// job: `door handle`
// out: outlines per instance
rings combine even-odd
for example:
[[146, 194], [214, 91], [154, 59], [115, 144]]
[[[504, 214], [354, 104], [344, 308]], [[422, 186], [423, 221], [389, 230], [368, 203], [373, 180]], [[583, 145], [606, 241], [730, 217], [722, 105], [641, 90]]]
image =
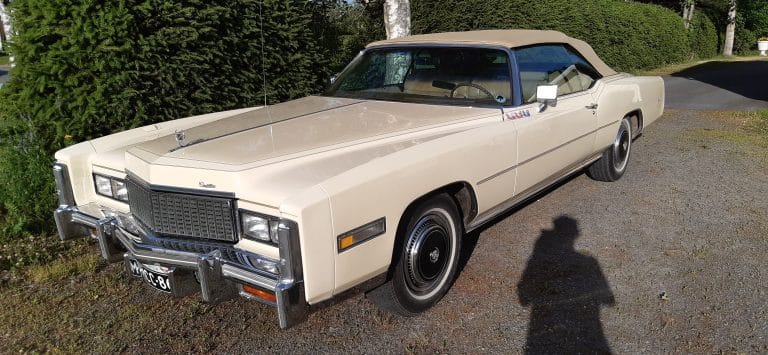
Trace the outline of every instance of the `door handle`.
[[597, 103], [593, 103], [587, 106], [584, 106], [588, 109], [592, 110], [596, 110], [598, 108], [598, 104]]

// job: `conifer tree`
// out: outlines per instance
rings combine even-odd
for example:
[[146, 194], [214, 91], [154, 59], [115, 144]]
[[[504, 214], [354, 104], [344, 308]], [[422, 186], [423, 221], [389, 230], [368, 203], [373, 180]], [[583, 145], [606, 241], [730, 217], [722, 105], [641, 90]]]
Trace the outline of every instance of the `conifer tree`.
[[0, 182], [0, 217], [4, 216], [12, 232], [51, 230], [50, 214], [55, 202], [50, 166], [55, 151], [67, 145], [146, 124], [215, 111], [262, 105], [265, 95], [269, 104], [318, 92], [328, 76], [326, 50], [318, 46], [317, 36], [312, 30], [313, 3], [301, 0], [230, 0], [213, 2], [198, 0], [15, 0], [11, 7], [16, 35], [12, 48], [17, 64], [8, 83], [0, 89]]

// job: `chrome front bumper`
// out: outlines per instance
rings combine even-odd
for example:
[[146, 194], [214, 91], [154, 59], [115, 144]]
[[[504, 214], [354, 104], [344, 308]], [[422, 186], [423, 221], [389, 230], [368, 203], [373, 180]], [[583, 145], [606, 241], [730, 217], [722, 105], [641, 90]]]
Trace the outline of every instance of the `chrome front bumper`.
[[[135, 260], [142, 264], [162, 266], [178, 270], [183, 277], [179, 277], [174, 288], [174, 296], [184, 296], [199, 290], [204, 301], [213, 303], [223, 301], [239, 295], [269, 304], [277, 308], [280, 328], [285, 329], [301, 322], [307, 317], [308, 305], [305, 297], [299, 241], [296, 223], [287, 220], [282, 223], [286, 228], [279, 229], [279, 275], [273, 275], [240, 262], [235, 262], [223, 257], [219, 250], [213, 250], [207, 253], [197, 253], [164, 248], [141, 242], [142, 238], [121, 227], [116, 217], [98, 218], [84, 212], [74, 206], [66, 204], [67, 196], [61, 193], [64, 184], [59, 184], [60, 206], [53, 212], [60, 239], [65, 240], [83, 237], [90, 235], [98, 241], [102, 257], [110, 262]], [[274, 293], [276, 302], [258, 299], [240, 291], [243, 284], [251, 285]], [[62, 174], [66, 177], [66, 166]], [[241, 251], [245, 256], [251, 253]], [[57, 184], [61, 178], [57, 175]]]

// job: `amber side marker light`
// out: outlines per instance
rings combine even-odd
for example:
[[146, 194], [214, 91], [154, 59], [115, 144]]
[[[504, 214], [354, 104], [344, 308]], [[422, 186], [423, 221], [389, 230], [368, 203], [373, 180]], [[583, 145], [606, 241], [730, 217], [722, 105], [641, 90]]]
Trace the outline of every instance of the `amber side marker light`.
[[275, 294], [265, 291], [247, 284], [242, 284], [242, 290], [246, 293], [252, 296], [271, 302], [276, 303], [276, 298]]
[[382, 234], [386, 233], [386, 227], [385, 218], [381, 218], [350, 231], [342, 234], [337, 237], [338, 247], [338, 252], [342, 252], [362, 243]]

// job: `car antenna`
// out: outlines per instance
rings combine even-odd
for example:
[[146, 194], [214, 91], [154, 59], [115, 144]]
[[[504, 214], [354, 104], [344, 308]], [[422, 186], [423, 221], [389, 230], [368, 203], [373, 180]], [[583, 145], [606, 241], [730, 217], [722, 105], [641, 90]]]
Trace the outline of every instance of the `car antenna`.
[[267, 107], [267, 86], [265, 64], [265, 52], [264, 37], [263, 14], [262, 10], [263, 2], [264, 1], [260, 1], [259, 4], [260, 27], [261, 43], [261, 61], [262, 71], [263, 87], [262, 87], [264, 99], [264, 106]]
[[[266, 77], [265, 54], [264, 36], [263, 15], [263, 0], [259, 2], [260, 29], [261, 49], [261, 59], [262, 73], [263, 85], [262, 89], [263, 91], [263, 95], [264, 109], [266, 110], [270, 124], [269, 126], [270, 134], [270, 138], [273, 138], [273, 125], [271, 124], [273, 121], [271, 115], [270, 109], [267, 104], [267, 82]], [[274, 149], [274, 139], [270, 139], [273, 145], [273, 151]]]

